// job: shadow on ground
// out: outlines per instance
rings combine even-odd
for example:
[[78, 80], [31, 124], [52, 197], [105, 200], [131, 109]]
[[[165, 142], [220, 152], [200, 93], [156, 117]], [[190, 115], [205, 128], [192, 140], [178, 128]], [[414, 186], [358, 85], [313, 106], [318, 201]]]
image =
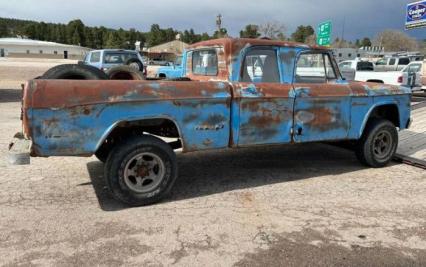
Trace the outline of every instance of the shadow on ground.
[[[170, 195], [165, 201], [174, 201], [199, 197], [240, 189], [249, 188], [278, 183], [289, 182], [302, 179], [309, 179], [327, 175], [333, 175], [357, 171], [364, 168], [356, 159], [352, 152], [332, 146], [321, 144], [306, 144], [302, 145], [281, 146], [210, 152], [201, 152], [177, 155], [179, 172], [179, 176]], [[129, 208], [113, 199], [106, 188], [103, 176], [103, 169], [104, 165], [100, 162], [95, 161], [86, 164], [101, 208], [106, 211], [114, 211]]]
[[1, 89], [0, 92], [0, 103], [16, 102], [20, 102], [22, 98], [22, 91], [17, 89]]

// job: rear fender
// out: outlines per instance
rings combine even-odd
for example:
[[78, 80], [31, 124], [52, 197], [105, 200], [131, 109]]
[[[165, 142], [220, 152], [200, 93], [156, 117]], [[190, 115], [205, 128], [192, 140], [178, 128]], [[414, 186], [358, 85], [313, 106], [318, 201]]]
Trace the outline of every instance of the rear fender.
[[116, 128], [125, 123], [132, 122], [140, 121], [144, 121], [156, 119], [163, 119], [168, 120], [174, 123], [177, 129], [179, 134], [179, 138], [182, 139], [182, 146], [184, 150], [186, 148], [184, 147], [183, 147], [185, 143], [183, 139], [181, 128], [175, 119], [172, 118], [168, 116], [155, 116], [153, 117], [137, 117], [129, 118], [125, 120], [116, 121], [116, 122], [106, 129], [98, 143], [97, 143], [95, 151], [97, 151], [106, 140], [109, 136]]

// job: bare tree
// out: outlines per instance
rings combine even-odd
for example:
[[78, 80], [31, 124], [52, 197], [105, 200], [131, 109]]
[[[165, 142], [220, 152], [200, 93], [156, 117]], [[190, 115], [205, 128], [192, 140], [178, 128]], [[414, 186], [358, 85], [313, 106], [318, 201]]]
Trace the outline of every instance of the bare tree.
[[414, 51], [419, 49], [419, 45], [417, 41], [403, 32], [395, 30], [385, 30], [377, 35], [374, 41], [374, 46], [380, 46], [384, 47], [386, 51]]
[[275, 40], [285, 40], [286, 38], [285, 34], [286, 30], [286, 26], [283, 24], [279, 22], [275, 21], [269, 21], [271, 22], [267, 22], [259, 27], [259, 31], [263, 37], [266, 37]]

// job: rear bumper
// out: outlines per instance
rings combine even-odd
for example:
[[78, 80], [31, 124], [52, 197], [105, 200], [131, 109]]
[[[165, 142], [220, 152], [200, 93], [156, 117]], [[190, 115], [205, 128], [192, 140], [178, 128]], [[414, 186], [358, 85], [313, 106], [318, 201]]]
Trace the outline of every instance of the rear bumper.
[[31, 140], [25, 139], [23, 134], [21, 133], [17, 133], [12, 140], [9, 145], [9, 149], [7, 157], [8, 157], [8, 162], [13, 165], [26, 165], [30, 164], [30, 157], [31, 147], [32, 143]]

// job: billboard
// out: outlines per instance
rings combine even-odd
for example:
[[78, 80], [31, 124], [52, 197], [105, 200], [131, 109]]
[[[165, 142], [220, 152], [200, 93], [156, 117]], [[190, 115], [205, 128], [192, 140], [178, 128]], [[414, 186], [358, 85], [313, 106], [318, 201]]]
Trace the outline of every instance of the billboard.
[[423, 27], [426, 27], [426, 0], [424, 0], [413, 3], [407, 5], [406, 14], [406, 29], [411, 29]]

